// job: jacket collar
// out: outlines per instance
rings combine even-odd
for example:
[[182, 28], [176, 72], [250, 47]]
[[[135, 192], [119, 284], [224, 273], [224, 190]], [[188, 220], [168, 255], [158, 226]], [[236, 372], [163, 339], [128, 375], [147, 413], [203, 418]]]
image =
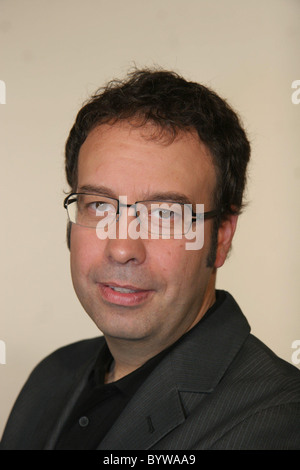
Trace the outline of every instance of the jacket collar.
[[[171, 351], [171, 358], [173, 365], [173, 369], [174, 380], [179, 391], [201, 392], [206, 393], [211, 392], [219, 382], [250, 333], [250, 327], [246, 319], [235, 300], [228, 292], [222, 291], [217, 291], [217, 298], [220, 302], [216, 309], [212, 312], [208, 312], [196, 326], [180, 339], [176, 348]], [[192, 371], [195, 373], [187, 373], [187, 371]]]

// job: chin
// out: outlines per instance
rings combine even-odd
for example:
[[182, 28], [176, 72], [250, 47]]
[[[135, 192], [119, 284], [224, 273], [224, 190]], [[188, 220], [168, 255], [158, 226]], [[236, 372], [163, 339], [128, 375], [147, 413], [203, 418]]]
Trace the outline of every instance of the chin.
[[90, 315], [91, 318], [104, 336], [107, 337], [118, 340], [126, 340], [135, 341], [142, 340], [149, 336], [149, 332], [145, 328], [145, 322], [139, 325], [135, 322], [132, 322], [128, 319], [122, 318], [118, 318], [106, 320], [101, 319], [94, 316]]

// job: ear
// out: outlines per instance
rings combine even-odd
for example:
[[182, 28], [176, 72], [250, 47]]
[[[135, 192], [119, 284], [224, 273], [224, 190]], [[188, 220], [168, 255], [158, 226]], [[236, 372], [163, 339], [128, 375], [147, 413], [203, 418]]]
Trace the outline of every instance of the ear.
[[232, 241], [237, 225], [238, 215], [228, 215], [220, 224], [218, 232], [218, 242], [214, 267], [217, 268], [221, 267], [224, 263], [226, 259], [231, 246]]

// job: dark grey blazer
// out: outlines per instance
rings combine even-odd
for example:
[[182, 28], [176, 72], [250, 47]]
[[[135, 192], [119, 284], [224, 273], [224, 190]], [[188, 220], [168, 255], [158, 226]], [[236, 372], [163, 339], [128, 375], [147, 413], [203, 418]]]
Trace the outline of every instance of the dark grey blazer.
[[[226, 298], [222, 305], [180, 340], [177, 345], [162, 360], [139, 389], [100, 444], [98, 449], [115, 450], [186, 450], [209, 449], [300, 449], [300, 371], [279, 358], [250, 333], [249, 325], [233, 298], [226, 292]], [[75, 343], [60, 349], [46, 358], [35, 368], [21, 392], [11, 413], [1, 443], [2, 449], [53, 449], [57, 438], [73, 406], [83, 387], [105, 338], [100, 337]]]

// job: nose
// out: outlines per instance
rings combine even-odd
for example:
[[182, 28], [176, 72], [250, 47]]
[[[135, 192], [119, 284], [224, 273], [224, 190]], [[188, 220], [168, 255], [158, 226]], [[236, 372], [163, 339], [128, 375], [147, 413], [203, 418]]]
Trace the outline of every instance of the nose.
[[109, 260], [121, 264], [126, 264], [130, 263], [135, 264], [141, 264], [145, 261], [146, 257], [146, 252], [144, 244], [141, 239], [134, 240], [129, 238], [127, 239], [118, 239], [108, 239], [106, 246], [106, 255]]
[[[141, 264], [145, 261], [146, 257], [146, 249], [144, 241], [140, 237], [136, 238], [130, 237], [130, 233], [129, 226], [131, 219], [135, 220], [135, 217], [130, 217], [129, 215], [128, 219], [121, 220], [122, 218], [119, 219], [119, 234], [121, 229], [120, 225], [122, 224], [122, 231], [123, 235], [118, 237], [108, 238], [105, 249], [107, 258], [111, 261], [121, 264], [125, 264], [129, 263], [136, 264]], [[124, 223], [127, 224], [127, 231], [124, 237], [124, 228], [126, 230]]]

